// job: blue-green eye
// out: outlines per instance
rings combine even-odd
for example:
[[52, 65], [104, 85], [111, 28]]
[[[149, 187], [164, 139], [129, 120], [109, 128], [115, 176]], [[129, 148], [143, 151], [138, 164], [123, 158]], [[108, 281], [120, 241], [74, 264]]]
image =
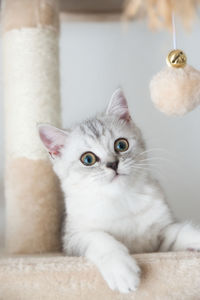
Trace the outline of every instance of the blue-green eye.
[[87, 166], [90, 166], [96, 163], [97, 159], [97, 157], [91, 152], [87, 152], [83, 154], [82, 155], [80, 159], [83, 164]]
[[114, 148], [116, 152], [124, 152], [128, 150], [129, 146], [129, 145], [128, 141], [124, 138], [120, 138], [116, 140], [114, 144]]

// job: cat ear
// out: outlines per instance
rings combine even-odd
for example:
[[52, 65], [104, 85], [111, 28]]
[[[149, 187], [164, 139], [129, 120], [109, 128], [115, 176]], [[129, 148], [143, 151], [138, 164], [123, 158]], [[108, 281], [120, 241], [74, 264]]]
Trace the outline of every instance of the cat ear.
[[43, 143], [45, 147], [51, 155], [52, 156], [59, 156], [61, 148], [63, 148], [67, 137], [68, 136], [68, 132], [57, 128], [51, 125], [47, 124], [41, 124], [38, 124], [38, 129], [40, 138]]
[[115, 115], [124, 120], [129, 121], [131, 120], [131, 118], [128, 107], [127, 101], [121, 89], [117, 89], [113, 94], [110, 101], [106, 111], [106, 114], [111, 115]]

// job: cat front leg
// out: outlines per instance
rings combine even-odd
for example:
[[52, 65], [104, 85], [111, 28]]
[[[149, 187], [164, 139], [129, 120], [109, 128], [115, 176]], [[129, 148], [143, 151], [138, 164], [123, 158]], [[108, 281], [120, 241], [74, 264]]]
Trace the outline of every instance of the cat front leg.
[[98, 268], [104, 279], [112, 290], [118, 291], [122, 293], [128, 293], [136, 290], [139, 284], [140, 280], [140, 269], [134, 259], [130, 255], [127, 248], [123, 244], [119, 242], [112, 236], [105, 232], [101, 231], [92, 231], [90, 232], [80, 232], [75, 234], [71, 234], [65, 243], [64, 247], [67, 253], [73, 255], [82, 255], [86, 257], [95, 264]]
[[183, 222], [185, 223], [173, 223], [167, 226], [162, 230], [161, 234], [161, 238], [162, 242], [159, 251], [163, 252], [168, 251], [183, 251], [187, 250], [192, 251], [200, 251], [200, 228], [197, 227], [187, 222]]

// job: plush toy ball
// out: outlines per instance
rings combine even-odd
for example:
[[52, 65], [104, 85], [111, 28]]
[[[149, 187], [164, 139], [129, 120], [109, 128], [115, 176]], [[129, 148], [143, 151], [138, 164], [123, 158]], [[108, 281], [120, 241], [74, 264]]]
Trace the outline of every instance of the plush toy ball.
[[168, 115], [183, 115], [188, 112], [194, 109], [198, 105], [200, 104], [200, 72], [192, 67], [186, 64], [186, 57], [182, 50], [172, 50], [167, 57], [167, 64], [169, 65], [153, 77], [150, 83], [150, 92], [152, 100], [156, 108]]

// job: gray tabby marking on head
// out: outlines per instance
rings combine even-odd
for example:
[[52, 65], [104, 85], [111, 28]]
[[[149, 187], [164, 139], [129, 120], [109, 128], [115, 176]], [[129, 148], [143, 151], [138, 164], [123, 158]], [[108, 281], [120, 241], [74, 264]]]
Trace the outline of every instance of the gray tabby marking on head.
[[100, 136], [104, 135], [105, 130], [105, 126], [101, 120], [93, 118], [94, 119], [89, 119], [85, 121], [80, 124], [80, 130], [81, 130], [83, 134], [88, 135], [93, 138], [96, 139], [97, 137], [97, 140]]

